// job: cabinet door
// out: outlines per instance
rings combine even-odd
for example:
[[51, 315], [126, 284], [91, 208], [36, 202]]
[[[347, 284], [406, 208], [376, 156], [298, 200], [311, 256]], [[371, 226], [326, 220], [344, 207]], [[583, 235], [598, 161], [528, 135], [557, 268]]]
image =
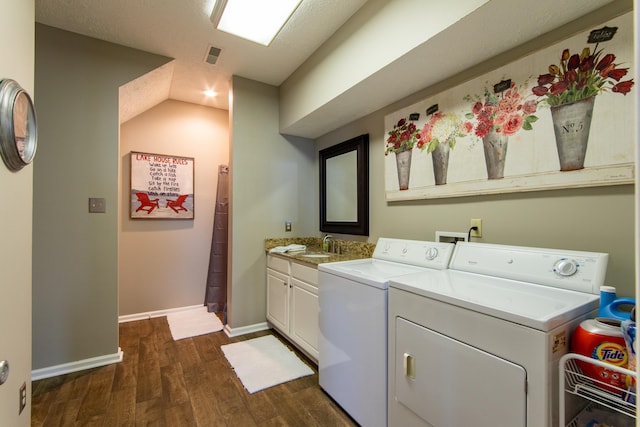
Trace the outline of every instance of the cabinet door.
[[291, 334], [293, 339], [317, 361], [318, 359], [318, 339], [319, 323], [318, 316], [319, 310], [318, 293], [317, 288], [308, 284], [292, 278], [291, 283]]
[[283, 333], [288, 334], [289, 302], [289, 281], [288, 276], [267, 268], [267, 318], [276, 328], [280, 329]]
[[[526, 372], [523, 367], [407, 320], [396, 317], [394, 326], [396, 331], [395, 354], [395, 365], [389, 368], [395, 370], [395, 384], [390, 384], [391, 394], [395, 401], [409, 409], [412, 414], [411, 420], [391, 419], [388, 425], [461, 426], [507, 426], [514, 427], [526, 425]], [[415, 419], [415, 414], [420, 418], [420, 422]]]

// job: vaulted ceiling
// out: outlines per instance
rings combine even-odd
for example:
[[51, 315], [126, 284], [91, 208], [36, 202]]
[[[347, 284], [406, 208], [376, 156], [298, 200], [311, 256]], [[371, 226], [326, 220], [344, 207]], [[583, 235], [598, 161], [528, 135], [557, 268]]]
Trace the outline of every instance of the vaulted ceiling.
[[[367, 0], [304, 0], [269, 47], [262, 46], [215, 29], [210, 19], [215, 1], [210, 0], [35, 0], [37, 22], [76, 33], [175, 59], [170, 63], [127, 87], [124, 96], [129, 95], [121, 120], [125, 120], [167, 98], [228, 110], [228, 94], [230, 78], [235, 75], [278, 86], [363, 5]], [[210, 46], [220, 48], [221, 52], [214, 66], [204, 62]], [[213, 89], [220, 95], [208, 98], [202, 93], [206, 89]]]

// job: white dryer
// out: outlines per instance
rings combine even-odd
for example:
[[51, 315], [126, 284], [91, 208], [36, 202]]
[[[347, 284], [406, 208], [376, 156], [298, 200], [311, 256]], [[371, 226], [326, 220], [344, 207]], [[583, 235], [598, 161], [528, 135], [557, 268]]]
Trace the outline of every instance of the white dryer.
[[554, 426], [558, 424], [558, 361], [568, 350], [571, 332], [585, 318], [594, 317], [597, 311], [599, 287], [604, 283], [608, 254], [462, 242], [456, 245], [449, 269], [441, 272], [422, 272], [392, 279], [389, 285], [389, 426], [453, 426]]
[[320, 264], [318, 289], [319, 295], [319, 384], [358, 424], [368, 427], [387, 426], [387, 300], [389, 279], [411, 273], [447, 268], [453, 249], [454, 244], [383, 238], [379, 238], [372, 258], [359, 260]]

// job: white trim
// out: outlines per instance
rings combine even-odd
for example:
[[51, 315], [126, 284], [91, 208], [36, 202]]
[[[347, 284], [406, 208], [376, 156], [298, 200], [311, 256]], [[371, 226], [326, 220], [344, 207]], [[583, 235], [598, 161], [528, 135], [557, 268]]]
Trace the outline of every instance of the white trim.
[[230, 337], [235, 337], [243, 335], [254, 332], [262, 331], [265, 330], [270, 329], [269, 325], [265, 322], [241, 327], [234, 328], [232, 329], [229, 325], [225, 325], [224, 332]]
[[188, 306], [176, 308], [160, 310], [120, 316], [118, 319], [119, 323], [122, 323], [131, 321], [144, 320], [152, 318], [167, 316], [165, 315], [176, 312], [194, 309], [205, 306], [202, 304], [198, 305]]
[[34, 381], [70, 373], [121, 362], [123, 358], [124, 353], [119, 346], [117, 353], [95, 357], [78, 361], [66, 363], [41, 369], [32, 370], [31, 375], [31, 380]]

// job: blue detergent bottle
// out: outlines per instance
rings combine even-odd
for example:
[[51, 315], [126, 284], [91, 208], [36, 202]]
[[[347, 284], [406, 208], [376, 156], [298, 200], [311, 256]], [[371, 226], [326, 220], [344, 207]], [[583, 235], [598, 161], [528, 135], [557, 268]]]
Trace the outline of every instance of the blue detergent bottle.
[[630, 318], [632, 309], [635, 305], [635, 298], [617, 298], [616, 293], [616, 288], [612, 286], [600, 286], [600, 302], [598, 314], [598, 317], [622, 320], [626, 320]]

